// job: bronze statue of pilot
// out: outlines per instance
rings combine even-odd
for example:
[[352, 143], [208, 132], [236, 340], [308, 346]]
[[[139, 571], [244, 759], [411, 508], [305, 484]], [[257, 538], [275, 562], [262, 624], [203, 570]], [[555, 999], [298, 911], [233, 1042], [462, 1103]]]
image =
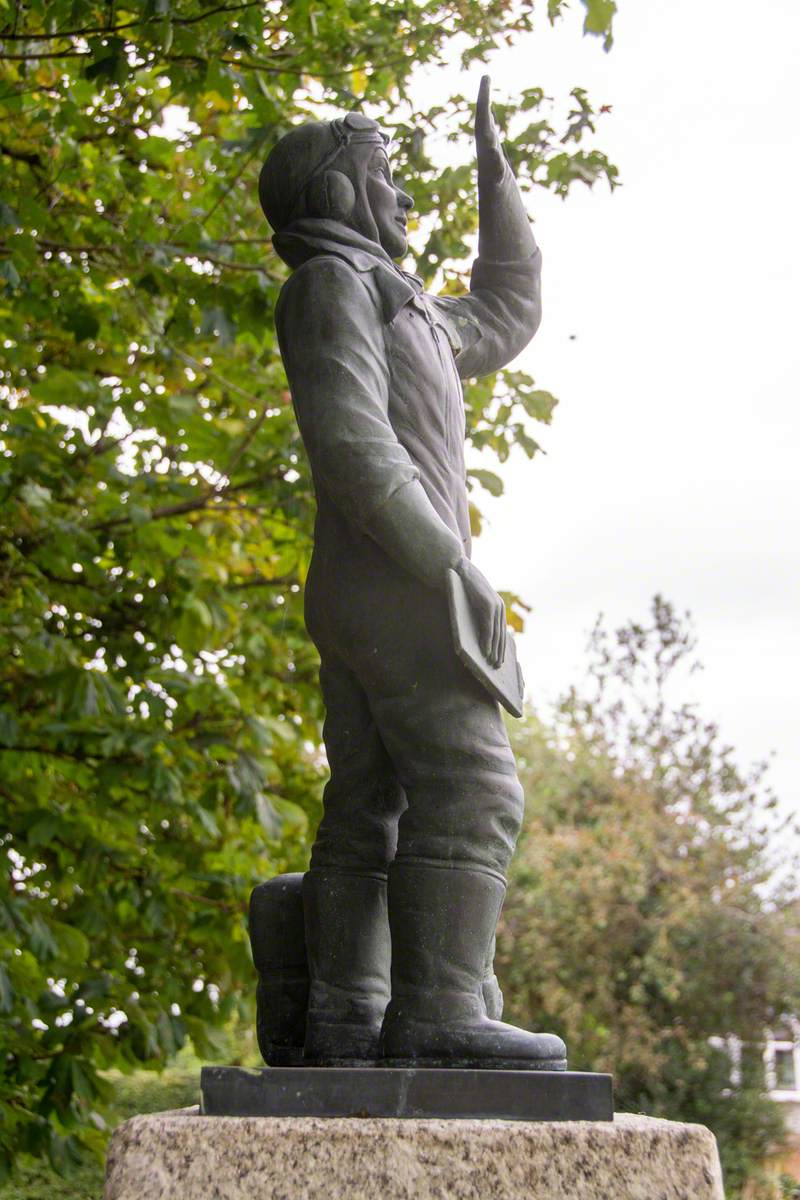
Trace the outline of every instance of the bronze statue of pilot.
[[375, 122], [358, 113], [293, 129], [275, 145], [261, 172], [260, 197], [279, 254], [291, 269], [274, 313], [279, 343], [317, 495], [315, 546], [305, 591], [305, 622], [321, 657], [320, 681], [326, 708], [324, 739], [330, 768], [323, 815], [302, 887], [305, 950], [300, 954], [299, 877], [284, 877], [255, 889], [251, 910], [251, 934], [260, 983], [261, 1046], [270, 1062], [565, 1069], [567, 1050], [556, 1035], [527, 1032], [501, 1022], [502, 997], [493, 972], [494, 937], [523, 811], [523, 796], [498, 703], [462, 663], [454, 649], [444, 586], [449, 569], [461, 577], [488, 665], [501, 664], [507, 643], [503, 602], [471, 560], [464, 450], [465, 416], [460, 379], [494, 373], [527, 346], [540, 322], [540, 255], [492, 118], [488, 79], [482, 80], [475, 117], [479, 202], [479, 248], [467, 296], [435, 298], [395, 263], [407, 253], [406, 222], [413, 200], [393, 181], [385, 136]]

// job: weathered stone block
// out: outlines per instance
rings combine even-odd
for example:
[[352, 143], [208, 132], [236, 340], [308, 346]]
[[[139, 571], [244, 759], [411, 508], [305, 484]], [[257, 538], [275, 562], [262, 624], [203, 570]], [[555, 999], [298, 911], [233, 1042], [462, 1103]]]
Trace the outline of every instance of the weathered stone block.
[[104, 1200], [371, 1200], [635, 1200], [725, 1200], [715, 1138], [705, 1127], [619, 1114], [613, 1123], [548, 1123], [460, 1120], [440, 1120], [207, 1117], [189, 1109], [136, 1117], [122, 1125], [111, 1138]]

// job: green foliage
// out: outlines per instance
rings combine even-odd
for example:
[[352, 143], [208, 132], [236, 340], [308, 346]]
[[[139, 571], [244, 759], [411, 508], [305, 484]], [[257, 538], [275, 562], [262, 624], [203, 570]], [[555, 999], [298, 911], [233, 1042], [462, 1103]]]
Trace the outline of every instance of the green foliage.
[[677, 678], [692, 661], [693, 641], [689, 628], [666, 602], [656, 598], [650, 623], [626, 625], [612, 636], [599, 623], [593, 635], [589, 688], [567, 694], [551, 728], [531, 717], [516, 733], [516, 750], [529, 806], [499, 938], [499, 962], [510, 1015], [528, 1026], [555, 1029], [566, 1038], [574, 1068], [606, 1070], [615, 1074], [618, 1108], [705, 1123], [717, 1133], [730, 1196], [737, 1196], [782, 1130], [778, 1107], [763, 1097], [764, 1080], [743, 1070], [741, 1086], [731, 1088], [731, 1060], [721, 1039], [736, 1038], [756, 1048], [784, 1012], [796, 1012], [800, 996], [800, 956], [793, 885], [774, 886], [768, 829], [771, 797], [763, 782], [763, 767], [741, 773], [714, 725], [674, 698]]
[[[139, 1071], [128, 1077], [113, 1073], [107, 1078], [113, 1093], [109, 1125], [114, 1126], [137, 1114], [186, 1107], [198, 1103], [198, 1072], [183, 1065], [171, 1067], [158, 1075]], [[13, 1179], [2, 1188], [2, 1200], [103, 1200], [104, 1165], [97, 1160], [75, 1164], [62, 1175], [40, 1159], [26, 1158], [19, 1162]]]
[[3, 1200], [102, 1200], [104, 1176], [104, 1171], [100, 1161], [89, 1161], [76, 1164], [65, 1173], [60, 1174], [48, 1163], [40, 1159], [23, 1158], [19, 1161], [13, 1178], [4, 1185], [2, 1193]]
[[[255, 200], [258, 169], [270, 147], [292, 124], [337, 107], [366, 106], [397, 135], [400, 173], [409, 176], [422, 216], [414, 234], [425, 274], [462, 287], [459, 268], [476, 225], [472, 166], [439, 171], [425, 153], [425, 135], [444, 124], [463, 140], [472, 117], [458, 96], [435, 113], [414, 114], [406, 97], [412, 68], [438, 62], [455, 33], [466, 39], [465, 64], [532, 27], [531, 7], [502, 2], [351, 4], [340, 0], [264, 5], [253, 0], [207, 5], [196, 1], [0, 0], [0, 835], [5, 865], [0, 900], [0, 1172], [22, 1151], [66, 1165], [85, 1148], [100, 1151], [110, 1094], [105, 1069], [162, 1065], [188, 1038], [206, 1055], [218, 1028], [246, 1001], [251, 972], [244, 919], [247, 894], [257, 880], [303, 865], [319, 809], [323, 773], [315, 654], [303, 628], [301, 598], [311, 545], [313, 497], [272, 329], [272, 311], [284, 274]], [[615, 180], [606, 158], [580, 144], [593, 115], [584, 97], [562, 138], [543, 118], [543, 94], [533, 88], [519, 103], [535, 124], [509, 131], [509, 151], [525, 181], [565, 193], [573, 181]], [[511, 371], [472, 391], [469, 425], [476, 445], [505, 459], [514, 444], [533, 454], [530, 420], [548, 420], [554, 400]], [[495, 494], [501, 483], [487, 469], [475, 479]], [[508, 103], [499, 114], [508, 127], [517, 108]]]

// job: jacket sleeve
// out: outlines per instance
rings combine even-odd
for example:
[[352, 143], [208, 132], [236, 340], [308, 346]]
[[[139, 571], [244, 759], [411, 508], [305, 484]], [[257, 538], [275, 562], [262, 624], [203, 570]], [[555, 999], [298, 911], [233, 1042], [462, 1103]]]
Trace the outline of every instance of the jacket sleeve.
[[364, 284], [349, 265], [334, 257], [320, 257], [302, 266], [283, 287], [276, 312], [276, 329], [298, 421], [317, 487], [321, 487], [353, 526], [369, 535], [406, 569], [431, 586], [443, 586], [447, 567], [455, 566], [464, 553], [460, 541], [436, 514], [419, 480], [419, 472], [396, 436], [388, 415], [389, 379], [381, 316]]
[[449, 323], [459, 373], [462, 379], [490, 374], [514, 359], [534, 336], [541, 319], [541, 253], [536, 244], [511, 168], [506, 164], [501, 179], [479, 184], [480, 225], [479, 254], [473, 265], [469, 295], [456, 298], [439, 297], [433, 302]]

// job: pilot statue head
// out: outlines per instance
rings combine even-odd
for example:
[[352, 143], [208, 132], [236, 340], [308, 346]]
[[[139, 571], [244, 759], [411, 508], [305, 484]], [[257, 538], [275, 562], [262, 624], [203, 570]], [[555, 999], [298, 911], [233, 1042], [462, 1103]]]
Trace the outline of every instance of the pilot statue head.
[[410, 197], [393, 183], [387, 152], [388, 138], [373, 120], [358, 112], [327, 122], [311, 122], [295, 128], [281, 138], [270, 153], [262, 169], [259, 184], [260, 201], [267, 219], [275, 232], [279, 234], [301, 218], [338, 222], [381, 246], [393, 259], [402, 258], [407, 251], [407, 214], [413, 203]]

